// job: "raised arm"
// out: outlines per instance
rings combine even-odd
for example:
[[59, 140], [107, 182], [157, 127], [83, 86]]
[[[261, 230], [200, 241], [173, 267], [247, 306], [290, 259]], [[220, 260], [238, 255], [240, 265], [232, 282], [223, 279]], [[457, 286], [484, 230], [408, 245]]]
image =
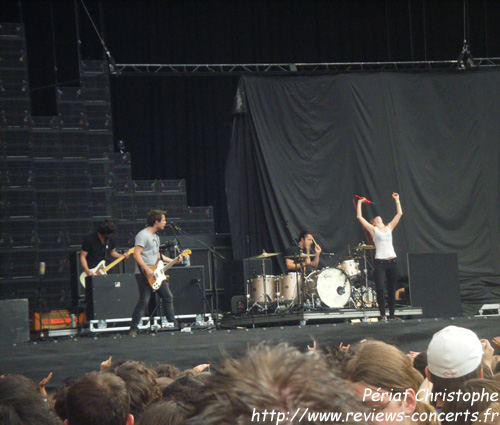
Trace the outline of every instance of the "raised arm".
[[373, 225], [371, 224], [363, 217], [362, 212], [362, 205], [365, 201], [365, 198], [362, 198], [358, 200], [357, 207], [357, 218], [358, 220], [361, 224], [370, 234], [372, 238], [375, 236], [375, 230]]
[[387, 226], [388, 227], [392, 230], [397, 226], [403, 214], [402, 208], [399, 195], [398, 193], [393, 193], [392, 196], [395, 200], [397, 213], [396, 214], [392, 220]]

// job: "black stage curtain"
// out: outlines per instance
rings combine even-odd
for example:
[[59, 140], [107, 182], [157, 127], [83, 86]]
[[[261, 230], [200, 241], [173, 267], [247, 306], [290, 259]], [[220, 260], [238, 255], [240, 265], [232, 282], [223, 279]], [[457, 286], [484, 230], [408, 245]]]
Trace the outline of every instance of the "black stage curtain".
[[373, 200], [377, 205], [364, 207], [365, 217], [381, 215], [385, 222], [390, 221], [396, 212], [391, 193], [400, 192], [404, 215], [394, 234], [394, 245], [400, 261], [400, 274], [407, 274], [406, 253], [457, 252], [463, 300], [472, 303], [489, 302], [500, 294], [499, 182], [500, 94], [500, 72], [494, 71], [418, 74], [379, 73], [368, 75], [357, 74], [313, 77], [267, 77], [245, 76], [240, 79], [236, 99], [237, 109], [233, 124], [231, 147], [226, 168], [226, 193], [235, 257], [242, 258], [258, 254], [261, 250], [283, 252], [302, 228], [310, 229], [325, 252], [335, 252], [337, 259], [347, 254], [347, 248], [367, 239], [356, 217], [353, 195], [357, 194]]

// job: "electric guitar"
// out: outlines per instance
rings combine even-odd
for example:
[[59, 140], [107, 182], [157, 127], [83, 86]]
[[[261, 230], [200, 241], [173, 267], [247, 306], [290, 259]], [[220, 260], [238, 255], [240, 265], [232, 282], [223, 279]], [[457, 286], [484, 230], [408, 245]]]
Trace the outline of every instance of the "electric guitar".
[[160, 287], [163, 281], [167, 279], [167, 277], [165, 274], [166, 271], [176, 264], [181, 257], [186, 257], [192, 253], [191, 249], [187, 249], [182, 251], [179, 255], [172, 260], [172, 261], [165, 265], [161, 259], [157, 262], [155, 266], [151, 266], [150, 268], [154, 273], [154, 277], [148, 277], [144, 274], [154, 292], [157, 291]]
[[[125, 257], [123, 256], [118, 258], [111, 263], [107, 266], [105, 264], [105, 260], [103, 260], [95, 267], [91, 269], [90, 269], [93, 273], [95, 275], [106, 275], [109, 270], [119, 263], [125, 259]], [[88, 276], [86, 272], [82, 272], [79, 278], [82, 285], [85, 289], [85, 278]], [[128, 254], [133, 254], [135, 249], [136, 248], [132, 248], [127, 251]]]

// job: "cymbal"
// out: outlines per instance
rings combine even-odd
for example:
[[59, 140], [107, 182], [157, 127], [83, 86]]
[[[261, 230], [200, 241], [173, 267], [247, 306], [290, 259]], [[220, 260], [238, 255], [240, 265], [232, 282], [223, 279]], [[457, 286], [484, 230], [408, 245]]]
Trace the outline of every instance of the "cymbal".
[[303, 253], [299, 254], [290, 256], [286, 256], [283, 258], [300, 258], [313, 257], [317, 255], [315, 254], [310, 254]]
[[360, 250], [374, 250], [376, 246], [372, 245], [361, 244], [357, 246], [353, 249]]
[[281, 255], [281, 253], [270, 253], [264, 252], [261, 254], [256, 256], [250, 257], [248, 258], [251, 259], [263, 259], [274, 256]]

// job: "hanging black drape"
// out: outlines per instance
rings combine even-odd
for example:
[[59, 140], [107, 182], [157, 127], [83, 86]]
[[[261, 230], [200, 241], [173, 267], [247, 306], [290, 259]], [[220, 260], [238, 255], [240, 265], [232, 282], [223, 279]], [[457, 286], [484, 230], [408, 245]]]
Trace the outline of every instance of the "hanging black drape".
[[400, 262], [400, 274], [406, 274], [406, 253], [458, 252], [462, 297], [473, 304], [488, 301], [500, 293], [499, 189], [498, 185], [500, 122], [500, 71], [482, 71], [465, 73], [411, 74], [383, 73], [312, 77], [241, 77], [237, 98], [242, 104], [235, 114], [231, 144], [226, 170], [226, 190], [235, 257], [242, 258], [258, 254], [261, 250], [282, 252], [303, 227], [312, 231], [324, 251], [336, 253], [338, 258], [347, 254], [347, 248], [367, 239], [356, 219], [353, 195], [358, 194], [375, 200], [377, 205], [365, 207], [365, 218], [381, 215], [387, 223], [395, 215], [395, 206], [391, 195], [393, 191], [400, 193], [405, 216], [394, 232], [394, 243]]

